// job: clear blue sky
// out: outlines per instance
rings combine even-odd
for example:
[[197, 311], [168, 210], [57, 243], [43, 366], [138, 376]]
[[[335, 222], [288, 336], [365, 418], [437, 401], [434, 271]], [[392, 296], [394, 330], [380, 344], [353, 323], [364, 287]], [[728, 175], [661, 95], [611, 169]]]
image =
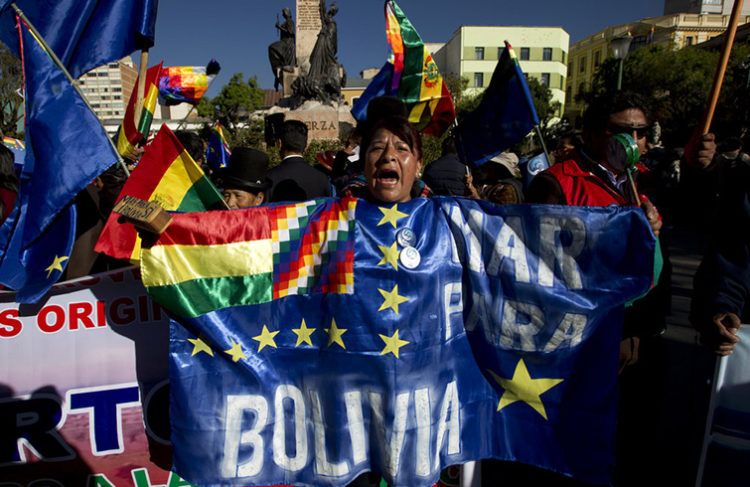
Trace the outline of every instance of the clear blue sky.
[[[160, 0], [155, 45], [151, 52], [151, 64], [163, 59], [166, 65], [205, 65], [213, 56], [222, 64], [222, 71], [208, 94], [214, 96], [234, 72], [242, 72], [247, 76], [256, 75], [264, 88], [272, 88], [273, 80], [267, 55], [267, 46], [277, 39], [274, 23], [282, 8], [290, 7], [294, 13], [295, 0]], [[608, 26], [663, 14], [663, 0], [631, 0], [627, 2], [615, 2], [607, 0], [399, 0], [399, 4], [415, 26], [425, 42], [446, 42], [460, 25], [505, 25], [562, 26], [571, 36], [572, 43]], [[362, 68], [381, 66], [387, 57], [388, 49], [385, 38], [382, 0], [338, 0], [339, 58], [351, 76], [356, 76]]]

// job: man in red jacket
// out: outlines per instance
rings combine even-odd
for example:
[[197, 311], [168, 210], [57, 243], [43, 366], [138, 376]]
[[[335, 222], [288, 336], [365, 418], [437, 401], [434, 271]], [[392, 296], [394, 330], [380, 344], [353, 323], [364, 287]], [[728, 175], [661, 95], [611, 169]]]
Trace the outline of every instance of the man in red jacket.
[[[610, 101], [592, 104], [584, 116], [583, 145], [570, 153], [569, 159], [554, 165], [534, 178], [526, 194], [528, 202], [580, 206], [638, 205], [642, 207], [655, 235], [659, 235], [662, 225], [658, 211], [650, 201], [640, 193], [646, 188], [638, 186], [639, 179], [643, 181], [648, 174], [647, 169], [636, 163], [632, 184], [627, 174], [631, 162], [621, 142], [623, 133], [631, 136], [642, 157], [647, 151], [647, 135], [652, 122], [645, 102], [639, 95], [622, 92]], [[658, 335], [664, 328], [670, 300], [670, 273], [662, 273], [662, 277], [651, 292], [626, 310], [625, 323], [619, 358], [621, 371], [638, 360], [639, 348], [643, 345], [645, 362], [621, 378], [620, 411], [618, 417], [618, 451], [616, 478], [626, 483], [633, 480], [641, 469], [633, 467], [658, 459], [656, 443], [645, 445], [641, 434], [653, 435], [658, 429], [658, 410], [661, 391], [658, 369], [661, 345]], [[687, 157], [711, 162], [716, 148], [713, 135], [704, 135]]]

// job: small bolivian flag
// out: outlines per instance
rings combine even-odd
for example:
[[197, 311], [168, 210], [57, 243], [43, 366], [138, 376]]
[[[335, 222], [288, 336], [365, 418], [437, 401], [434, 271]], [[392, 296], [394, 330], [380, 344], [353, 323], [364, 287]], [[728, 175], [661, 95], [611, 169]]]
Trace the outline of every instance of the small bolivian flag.
[[121, 156], [134, 159], [134, 151], [138, 143], [148, 138], [159, 93], [158, 84], [162, 70], [162, 62], [148, 69], [145, 82], [143, 86], [143, 106], [136, 127], [135, 120], [135, 114], [139, 81], [137, 80], [126, 109], [125, 116], [119, 130], [117, 140], [117, 150]]
[[[174, 134], [167, 126], [163, 125], [154, 140], [147, 148], [137, 167], [131, 174], [120, 194], [118, 201], [126, 195], [145, 200], [158, 202], [166, 211], [195, 212], [205, 211], [221, 204], [222, 196], [206, 176], [200, 167], [184, 149]], [[119, 215], [112, 213], [95, 247], [96, 251], [118, 259], [127, 259], [136, 263], [140, 259], [141, 240], [132, 224], [118, 222]]]

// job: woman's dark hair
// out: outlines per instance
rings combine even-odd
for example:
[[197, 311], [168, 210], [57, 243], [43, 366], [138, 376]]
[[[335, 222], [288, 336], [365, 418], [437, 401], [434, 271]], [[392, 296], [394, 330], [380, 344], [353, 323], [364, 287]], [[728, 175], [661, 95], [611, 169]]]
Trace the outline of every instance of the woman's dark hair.
[[16, 192], [18, 192], [18, 179], [16, 175], [14, 164], [15, 158], [13, 152], [4, 145], [0, 143], [0, 187]]
[[389, 131], [405, 142], [416, 155], [418, 160], [421, 160], [423, 152], [421, 138], [419, 134], [416, 130], [405, 118], [399, 117], [388, 117], [380, 120], [372, 126], [368, 128], [362, 139], [361, 148], [363, 149], [362, 158], [366, 158], [366, 154], [369, 146], [374, 136], [378, 130], [384, 129]]

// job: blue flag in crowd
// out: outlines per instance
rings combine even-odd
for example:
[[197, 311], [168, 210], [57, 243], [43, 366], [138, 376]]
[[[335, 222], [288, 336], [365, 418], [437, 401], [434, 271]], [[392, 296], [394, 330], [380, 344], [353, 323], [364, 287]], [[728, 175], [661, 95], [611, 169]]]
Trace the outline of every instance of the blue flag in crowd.
[[0, 38], [15, 54], [20, 55], [19, 43], [14, 11], [10, 4], [15, 3], [23, 12], [67, 68], [73, 77], [77, 78], [89, 70], [120, 59], [136, 50], [153, 47], [158, 0], [0, 0]]
[[461, 119], [455, 133], [456, 143], [459, 156], [463, 162], [478, 166], [483, 164], [510, 147], [524, 139], [534, 127], [540, 123], [526, 79], [511, 45], [506, 41], [506, 46], [501, 55], [489, 86], [482, 95], [482, 100], [476, 109]]
[[70, 256], [75, 228], [75, 211], [70, 207], [72, 199], [100, 174], [119, 160], [99, 121], [26, 25], [21, 22], [26, 88], [26, 158], [20, 178], [21, 183], [16, 207], [0, 229], [0, 282], [19, 292], [19, 302], [31, 302], [39, 298], [59, 279]]
[[[320, 215], [331, 210], [331, 200], [281, 210], [296, 221], [304, 214], [307, 224], [277, 233], [292, 240], [281, 247], [293, 253], [319, 241], [316, 272], [329, 267], [325, 248], [353, 249], [353, 291], [349, 294], [310, 294], [319, 276], [298, 275], [307, 284], [294, 295], [251, 306], [235, 306], [172, 322], [170, 371], [172, 439], [176, 472], [188, 481], [203, 486], [298, 484], [344, 486], [366, 471], [380, 472], [390, 486], [432, 486], [445, 466], [486, 458], [520, 461], [595, 484], [608, 484], [613, 458], [617, 365], [624, 302], [650, 287], [655, 243], [642, 212], [628, 207], [587, 209], [551, 206], [501, 206], [466, 199], [421, 199], [380, 207], [358, 200], [346, 241], [318, 240]], [[274, 297], [281, 282], [299, 282], [280, 259], [273, 270]], [[257, 212], [235, 219], [231, 234], [242, 233], [241, 226], [262, 226]], [[178, 214], [165, 235], [188, 235]], [[167, 277], [180, 269], [165, 267], [144, 269]], [[172, 262], [171, 249], [151, 251]], [[217, 277], [223, 271], [200, 267], [202, 272]], [[167, 306], [173, 303], [155, 291], [153, 296]], [[350, 223], [338, 221], [338, 236]], [[248, 295], [247, 286], [236, 297]], [[193, 302], [205, 302], [198, 293]]]
[[394, 71], [393, 63], [387, 62], [370, 82], [363, 93], [354, 103], [351, 112], [354, 118], [359, 122], [366, 120], [367, 113], [367, 109], [371, 100], [377, 97], [382, 96], [391, 95], [392, 80]]
[[223, 128], [218, 121], [212, 129], [209, 139], [206, 152], [206, 163], [215, 171], [226, 167], [229, 163], [231, 152], [223, 133]]

